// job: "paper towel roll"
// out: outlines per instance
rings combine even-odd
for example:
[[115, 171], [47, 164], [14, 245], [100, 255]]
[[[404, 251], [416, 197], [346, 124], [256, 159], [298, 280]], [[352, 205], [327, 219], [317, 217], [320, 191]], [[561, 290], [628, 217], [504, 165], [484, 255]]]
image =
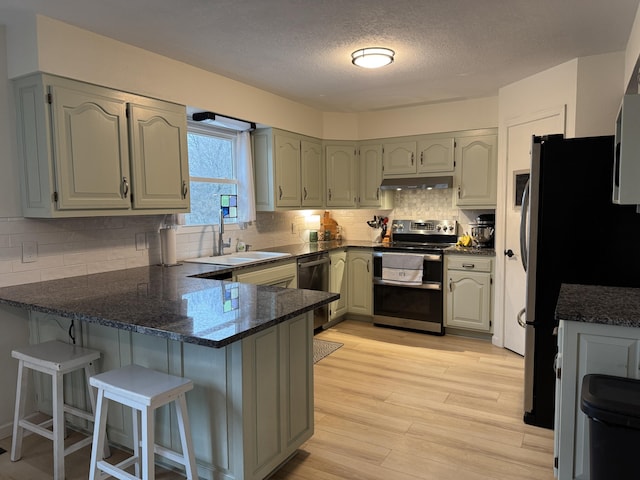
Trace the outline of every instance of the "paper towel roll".
[[161, 228], [160, 231], [161, 248], [162, 262], [163, 265], [174, 265], [177, 263], [176, 258], [176, 228]]

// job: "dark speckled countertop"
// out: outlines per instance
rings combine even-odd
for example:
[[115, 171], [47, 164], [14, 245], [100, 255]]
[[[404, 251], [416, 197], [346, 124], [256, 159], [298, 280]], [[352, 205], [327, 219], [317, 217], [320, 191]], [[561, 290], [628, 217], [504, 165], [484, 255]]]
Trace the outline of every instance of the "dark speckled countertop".
[[192, 276], [211, 271], [211, 265], [184, 264], [172, 267], [151, 266], [0, 288], [0, 304], [46, 313], [149, 335], [153, 335], [180, 341], [213, 347], [222, 347], [339, 298], [338, 294], [307, 290], [289, 289], [196, 278]]
[[555, 314], [557, 320], [564, 320], [593, 323], [632, 327], [640, 327], [640, 288], [611, 287], [573, 284], [562, 284], [560, 291]]

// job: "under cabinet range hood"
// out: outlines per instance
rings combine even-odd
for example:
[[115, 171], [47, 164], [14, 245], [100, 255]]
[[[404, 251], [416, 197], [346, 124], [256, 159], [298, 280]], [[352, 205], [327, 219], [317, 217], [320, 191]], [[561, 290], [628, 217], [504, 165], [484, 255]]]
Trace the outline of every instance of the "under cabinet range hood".
[[453, 176], [430, 176], [428, 177], [393, 178], [384, 178], [380, 187], [383, 190], [394, 190], [417, 189], [440, 189], [451, 188], [453, 184]]

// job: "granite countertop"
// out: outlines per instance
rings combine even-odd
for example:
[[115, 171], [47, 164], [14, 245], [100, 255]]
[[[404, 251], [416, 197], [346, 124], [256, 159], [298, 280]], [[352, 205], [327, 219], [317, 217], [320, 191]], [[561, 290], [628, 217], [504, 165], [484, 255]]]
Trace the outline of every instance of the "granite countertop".
[[640, 327], [640, 288], [631, 288], [585, 285], [569, 284], [562, 284], [560, 291], [555, 314], [556, 320], [564, 320], [593, 323], [631, 327]]
[[0, 304], [46, 313], [149, 335], [211, 347], [222, 347], [335, 300], [339, 298], [338, 294], [317, 291], [279, 288], [197, 278], [192, 276], [207, 273], [211, 265], [184, 264], [173, 267], [150, 266], [0, 288]]
[[493, 248], [464, 247], [455, 245], [445, 249], [444, 253], [447, 254], [477, 255], [480, 256], [490, 256], [495, 257], [495, 249]]

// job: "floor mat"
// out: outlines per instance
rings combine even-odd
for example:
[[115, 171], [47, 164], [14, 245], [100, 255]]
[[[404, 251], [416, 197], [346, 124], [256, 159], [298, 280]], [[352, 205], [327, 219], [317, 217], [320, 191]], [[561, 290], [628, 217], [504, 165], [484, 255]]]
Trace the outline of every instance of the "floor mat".
[[315, 337], [313, 341], [314, 359], [314, 364], [323, 358], [329, 355], [344, 345], [342, 343], [332, 342], [323, 340], [315, 339]]

